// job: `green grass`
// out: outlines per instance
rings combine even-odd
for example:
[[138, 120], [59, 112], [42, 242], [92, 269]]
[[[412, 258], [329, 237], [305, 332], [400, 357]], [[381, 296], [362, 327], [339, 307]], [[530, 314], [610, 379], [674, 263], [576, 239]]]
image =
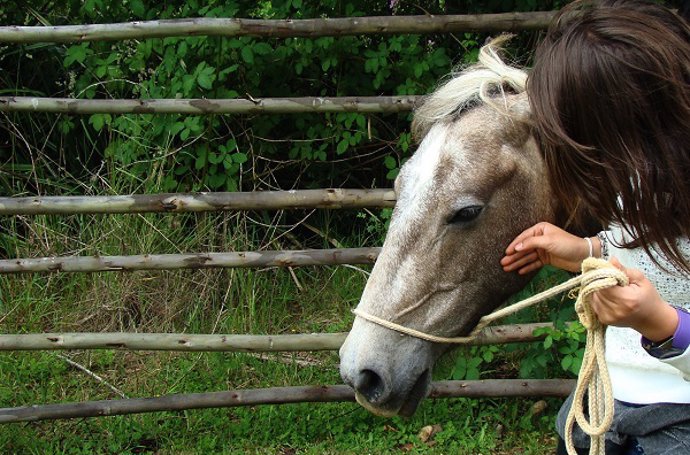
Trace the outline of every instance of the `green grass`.
[[[4, 453], [29, 454], [188, 454], [382, 454], [386, 453], [461, 454], [545, 454], [553, 451], [552, 427], [558, 399], [540, 416], [529, 414], [535, 399], [450, 399], [424, 402], [413, 419], [375, 417], [354, 403], [321, 403], [260, 406], [0, 425], [0, 445]], [[367, 266], [357, 270], [344, 267], [303, 267], [290, 271], [283, 269], [178, 270], [124, 273], [35, 274], [0, 276], [0, 332], [23, 333], [50, 331], [113, 331], [264, 334], [347, 331], [353, 319], [350, 310], [356, 305], [365, 283]], [[131, 397], [265, 387], [340, 383], [337, 352], [280, 354], [127, 352], [123, 351], [76, 351], [72, 352], [20, 352], [0, 354], [0, 402], [3, 407], [119, 398], [111, 389], [65, 362], [63, 355], [85, 367]], [[328, 240], [304, 231], [286, 235], [288, 220], [249, 215], [270, 222], [263, 232], [251, 228], [252, 220], [243, 214], [192, 214], [184, 215], [129, 215], [14, 218], [2, 220], [6, 234], [0, 246], [15, 257], [67, 254], [122, 254], [325, 247]], [[481, 378], [517, 376], [516, 354], [507, 351], [482, 365]], [[325, 236], [333, 236], [346, 246], [373, 244], [376, 240], [352, 233], [348, 238], [324, 228]], [[448, 379], [453, 372], [454, 355], [440, 361], [435, 378]], [[417, 435], [427, 425], [440, 425], [441, 430], [425, 443]], [[337, 225], [328, 213], [316, 225]], [[455, 355], [482, 356], [481, 352], [460, 349]], [[373, 223], [366, 217], [358, 222]]]
[[[354, 403], [322, 403], [172, 412], [66, 421], [3, 425], [0, 429], [0, 445], [9, 453], [73, 454], [90, 453], [152, 453], [167, 454], [190, 453], [298, 453], [303, 454], [338, 453], [374, 453], [541, 454], [551, 443], [548, 434], [551, 418], [527, 418], [531, 402], [518, 400], [490, 400], [451, 399], [425, 402], [412, 419], [374, 417]], [[333, 383], [338, 381], [333, 354], [325, 355], [316, 366], [306, 367], [238, 354], [138, 354], [118, 352], [113, 355], [99, 352], [74, 357], [125, 390], [142, 396], [174, 392], [189, 392], [272, 385]], [[108, 389], [73, 370], [50, 353], [24, 354], [2, 356], [2, 402], [27, 403], [64, 400], [113, 398]], [[417, 435], [425, 425], [440, 425], [442, 429], [429, 443], [422, 442]]]
[[[199, 453], [302, 454], [370, 453], [543, 454], [552, 446], [551, 431], [555, 401], [544, 416], [531, 418], [528, 413], [534, 400], [452, 399], [425, 402], [412, 419], [374, 417], [354, 403], [319, 403], [172, 412], [64, 421], [0, 425], [0, 445], [8, 453], [65, 454], [98, 453], [146, 453], [169, 454]], [[187, 271], [122, 274], [117, 273], [2, 277], [3, 296], [12, 291], [12, 299], [4, 299], [2, 331], [99, 330], [101, 322], [111, 330], [181, 330], [202, 333], [279, 333], [347, 330], [352, 319], [348, 310], [356, 303], [366, 278], [361, 272], [340, 267], [297, 269], [294, 274], [304, 289], [301, 293], [287, 270], [253, 271], [246, 270], [193, 272]], [[259, 387], [340, 383], [336, 352], [252, 355], [236, 353], [175, 353], [108, 351], [63, 352], [131, 397]], [[0, 399], [4, 406], [118, 398], [110, 389], [71, 366], [53, 352], [20, 352], [0, 355]], [[425, 425], [441, 425], [442, 431], [424, 444], [417, 435]], [[124, 302], [114, 306], [114, 299], [138, 295], [138, 320]], [[157, 294], [172, 295], [165, 287], [174, 284], [186, 290], [176, 301], [156, 299]], [[453, 363], [451, 357], [440, 363], [436, 377], [446, 379]], [[90, 319], [77, 325], [81, 307]], [[102, 299], [79, 298], [80, 293], [101, 295]], [[229, 293], [234, 297], [223, 304], [220, 296]], [[14, 311], [5, 311], [10, 300], [15, 306]]]

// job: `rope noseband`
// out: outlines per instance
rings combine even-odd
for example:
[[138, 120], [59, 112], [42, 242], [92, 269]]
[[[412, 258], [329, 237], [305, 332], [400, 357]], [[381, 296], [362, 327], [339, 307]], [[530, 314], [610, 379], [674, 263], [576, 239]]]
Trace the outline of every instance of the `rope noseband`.
[[[604, 260], [590, 257], [582, 262], [582, 274], [549, 289], [485, 316], [480, 319], [477, 325], [468, 336], [458, 337], [443, 337], [425, 333], [367, 313], [359, 309], [352, 310], [356, 316], [381, 326], [410, 336], [435, 343], [452, 344], [466, 344], [476, 339], [484, 327], [497, 320], [564, 292], [579, 287], [575, 308], [580, 321], [587, 331], [585, 349], [573, 401], [566, 420], [566, 447], [570, 455], [576, 454], [572, 439], [572, 431], [575, 420], [591, 439], [590, 454], [604, 454], [604, 434], [611, 425], [613, 418], [613, 398], [610, 379], [604, 356], [604, 338], [606, 326], [600, 323], [591, 307], [591, 297], [594, 292], [618, 285], [628, 285], [628, 278], [623, 272]], [[588, 393], [588, 405], [590, 421], [585, 418], [583, 402], [586, 389]]]

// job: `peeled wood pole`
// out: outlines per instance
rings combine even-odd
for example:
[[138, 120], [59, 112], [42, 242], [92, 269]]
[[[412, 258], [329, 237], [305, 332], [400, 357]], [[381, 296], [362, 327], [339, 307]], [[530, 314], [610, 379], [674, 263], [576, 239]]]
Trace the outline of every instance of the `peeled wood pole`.
[[[0, 423], [4, 423], [120, 415], [140, 413], [194, 409], [297, 403], [302, 402], [329, 402], [354, 401], [354, 395], [351, 387], [343, 385], [283, 387], [215, 392], [169, 395], [153, 398], [144, 398], [92, 401], [31, 406], [0, 409]], [[545, 380], [489, 380], [467, 381], [444, 381], [433, 383], [429, 398], [471, 397], [563, 397], [568, 395], [573, 388], [575, 381], [568, 379], [547, 379]]]
[[240, 36], [271, 37], [308, 37], [383, 34], [419, 34], [457, 32], [495, 32], [543, 29], [547, 27], [555, 11], [467, 15], [441, 15], [393, 16], [273, 20], [222, 18], [202, 18], [144, 21], [122, 23], [55, 26], [0, 26], [0, 42], [15, 43], [58, 42], [78, 42], [104, 40], [117, 40], [206, 35], [231, 37]]
[[315, 265], [364, 264], [374, 264], [381, 248], [340, 248], [336, 249], [240, 252], [214, 253], [162, 254], [121, 256], [78, 256], [27, 258], [0, 260], [0, 274], [9, 273], [46, 272], [89, 272], [190, 269], [215, 268], [263, 267], [275, 266], [280, 267], [290, 267]]
[[230, 352], [270, 352], [338, 350], [348, 333], [323, 333], [272, 335], [191, 334], [161, 333], [42, 333], [36, 334], [0, 335], [0, 351], [60, 350], [79, 349], [113, 349], [163, 351]]
[[500, 379], [492, 380], [460, 381], [441, 381], [433, 383], [429, 398], [474, 397], [567, 397], [573, 389], [576, 381], [572, 379], [544, 379], [538, 380]]
[[99, 113], [122, 114], [160, 114], [175, 113], [195, 115], [204, 114], [240, 114], [277, 113], [283, 114], [302, 113], [351, 112], [370, 113], [410, 112], [420, 97], [414, 96], [346, 97], [321, 97], [233, 99], [115, 99], [108, 100], [96, 99], [45, 98], [31, 97], [16, 97], [2, 96], [0, 100], [0, 111], [9, 112], [44, 112], [74, 114], [92, 114]]
[[270, 210], [304, 208], [325, 208], [329, 209], [375, 207], [392, 207], [395, 203], [395, 193], [388, 189], [328, 189], [280, 191], [186, 193], [139, 194], [131, 195], [99, 196], [58, 196], [0, 197], [0, 215], [75, 214], [134, 213], [155, 212], [196, 212], [230, 210]]
[[[166, 351], [229, 352], [319, 351], [339, 349], [348, 333], [327, 333], [268, 335], [196, 334], [168, 333], [40, 333], [38, 334], [12, 334], [0, 335], [0, 351], [62, 350], [79, 349], [112, 349]], [[495, 326], [484, 329], [473, 345], [496, 344], [512, 342], [528, 342], [543, 338], [532, 335], [535, 329], [553, 326], [549, 323], [534, 323], [530, 324]]]

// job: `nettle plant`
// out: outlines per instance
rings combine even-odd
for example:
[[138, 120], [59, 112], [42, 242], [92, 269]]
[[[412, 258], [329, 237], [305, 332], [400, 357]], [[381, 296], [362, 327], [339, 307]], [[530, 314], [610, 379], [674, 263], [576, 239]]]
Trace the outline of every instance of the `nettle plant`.
[[[421, 94], [429, 92], [455, 65], [474, 61], [480, 40], [475, 34], [437, 36], [403, 35], [268, 39], [248, 37], [193, 37], [81, 43], [67, 46], [63, 57], [69, 96], [77, 98], [248, 98], [300, 96], [364, 96]], [[408, 130], [410, 114], [381, 115], [354, 113], [283, 115], [125, 115], [93, 114], [88, 119], [88, 133], [102, 148], [108, 162], [140, 178], [159, 172], [159, 190], [226, 190], [253, 189], [268, 178], [276, 187], [292, 187], [304, 175], [302, 186], [335, 186], [345, 183], [356, 186], [387, 185], [413, 148]], [[89, 0], [72, 10], [71, 23], [200, 17], [241, 17], [271, 19], [356, 16], [390, 14], [389, 6], [384, 3], [326, 1], [307, 4], [299, 0], [277, 2], [183, 1], [161, 3], [130, 0], [127, 4], [109, 0]], [[426, 6], [429, 12], [442, 12], [437, 2], [417, 7], [397, 5], [398, 14]], [[82, 126], [72, 118], [64, 118], [59, 126], [63, 135]]]
[[[540, 321], [552, 322], [554, 326], [536, 329], [533, 334], [539, 337], [539, 341], [527, 343], [516, 343], [499, 346], [492, 345], [461, 348], [458, 352], [450, 373], [451, 379], [481, 379], [492, 376], [512, 376], [516, 373], [521, 378], [577, 377], [580, 369], [586, 336], [585, 328], [578, 322], [574, 307], [574, 299], [565, 294], [550, 299], [536, 306], [528, 308], [497, 323], [498, 324], [516, 324]], [[527, 287], [511, 298], [511, 302], [516, 302], [542, 291], [568, 279], [570, 273], [547, 266], [538, 273]]]

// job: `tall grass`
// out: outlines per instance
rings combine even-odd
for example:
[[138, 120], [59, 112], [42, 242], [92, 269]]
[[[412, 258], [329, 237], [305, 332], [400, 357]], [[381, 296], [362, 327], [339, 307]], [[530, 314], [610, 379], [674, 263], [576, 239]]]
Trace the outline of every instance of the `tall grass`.
[[[551, 417], [530, 416], [531, 401], [459, 399], [425, 403], [413, 420], [376, 418], [352, 403], [289, 405], [163, 413], [84, 420], [0, 426], [0, 444], [7, 453], [153, 453], [166, 454], [191, 453], [315, 454], [358, 453], [512, 453], [516, 445], [526, 453], [541, 454], [553, 442], [543, 432]], [[340, 266], [257, 270], [249, 269], [36, 274], [0, 276], [0, 330], [6, 333], [52, 331], [144, 331], [206, 333], [288, 333], [348, 330], [352, 318], [349, 311], [357, 302], [366, 280], [366, 269], [357, 270]], [[104, 351], [11, 353], [0, 355], [0, 400], [4, 406], [30, 405], [34, 403], [119, 398], [107, 384], [131, 397], [255, 387], [339, 383], [336, 352], [250, 355], [237, 353], [179, 353]], [[157, 215], [44, 216], [4, 219], [6, 250], [17, 257], [69, 254], [133, 254], [326, 246], [337, 229], [329, 225], [333, 213], [314, 213], [309, 220], [320, 233], [291, 224], [307, 213], [287, 215], [274, 213]], [[378, 223], [368, 215], [359, 220], [353, 212], [352, 217], [363, 229], [337, 241], [346, 246], [379, 242], [380, 238], [367, 237], [366, 223]], [[427, 444], [417, 436], [422, 426], [437, 424], [443, 429]], [[103, 378], [98, 381], [69, 365], [61, 354]], [[447, 378], [454, 362], [447, 360], [441, 364], [437, 376]]]
[[[106, 453], [345, 454], [375, 453], [544, 454], [554, 445], [548, 430], [552, 417], [531, 415], [532, 400], [458, 399], [424, 403], [415, 418], [388, 420], [374, 417], [353, 403], [309, 404], [160, 413], [95, 419], [0, 426], [0, 444], [7, 453], [66, 454]], [[252, 270], [247, 269], [18, 275], [0, 277], [1, 304], [0, 329], [5, 333], [51, 331], [150, 331], [204, 333], [288, 333], [348, 330], [351, 320], [349, 309], [355, 305], [366, 281], [366, 272], [344, 267], [312, 267], [308, 268]], [[35, 403], [119, 398], [105, 382], [131, 397], [256, 387], [339, 383], [336, 352], [250, 355], [238, 353], [185, 353], [98, 351], [59, 353], [48, 352], [0, 354], [0, 401], [6, 406], [30, 405]], [[286, 219], [271, 220], [271, 234], [250, 227], [257, 214], [191, 214], [187, 215], [123, 215], [26, 218], [13, 220], [24, 234], [14, 239], [13, 250], [17, 256], [68, 254], [129, 254], [149, 252], [208, 251], [294, 247], [301, 237], [282, 235], [292, 227]], [[422, 427], [437, 424], [442, 430], [426, 443], [417, 436]], [[448, 378], [454, 364], [450, 356], [438, 367], [437, 378]], [[61, 354], [103, 378], [100, 382], [69, 365]], [[360, 234], [338, 240], [346, 246], [375, 240]], [[310, 221], [328, 231], [321, 223], [329, 214]], [[314, 237], [303, 241], [313, 244], [328, 241]]]
[[[372, 416], [353, 403], [309, 404], [159, 413], [97, 419], [0, 425], [0, 445], [5, 453], [66, 454], [106, 453], [210, 453], [297, 454], [376, 453], [543, 454], [553, 446], [549, 429], [553, 414], [531, 415], [531, 400], [478, 400], [458, 399], [424, 403], [414, 418], [385, 420]], [[244, 269], [0, 275], [0, 331], [7, 333], [58, 331], [96, 331], [219, 333], [293, 333], [348, 330], [352, 320], [350, 310], [358, 301], [366, 280], [367, 268], [335, 267]], [[0, 253], [10, 258], [67, 255], [95, 255], [226, 251], [343, 246], [378, 246], [382, 240], [386, 217], [365, 211], [272, 212], [4, 217], [0, 220]], [[7, 352], [0, 355], [0, 403], [7, 407], [52, 402], [119, 398], [113, 388], [130, 397], [257, 387], [339, 383], [336, 352], [275, 354], [131, 352], [123, 351]], [[41, 139], [41, 122], [35, 120], [14, 129], [12, 157], [26, 152], [24, 138], [35, 164], [19, 165], [11, 158], [0, 166], [0, 181], [5, 194], [122, 194], [159, 191], [166, 169], [153, 157], [144, 174], [135, 170], [142, 162], [125, 166], [106, 159], [94, 161], [86, 154], [81, 170], [54, 136]], [[435, 376], [446, 380], [453, 372], [455, 361], [451, 355], [441, 362]], [[423, 426], [438, 424], [442, 430], [425, 443], [417, 435]], [[94, 138], [84, 137], [84, 149], [98, 147]], [[67, 359], [98, 375], [98, 380], [70, 364]], [[479, 355], [462, 349], [460, 355]], [[507, 367], [513, 375], [516, 365]]]

